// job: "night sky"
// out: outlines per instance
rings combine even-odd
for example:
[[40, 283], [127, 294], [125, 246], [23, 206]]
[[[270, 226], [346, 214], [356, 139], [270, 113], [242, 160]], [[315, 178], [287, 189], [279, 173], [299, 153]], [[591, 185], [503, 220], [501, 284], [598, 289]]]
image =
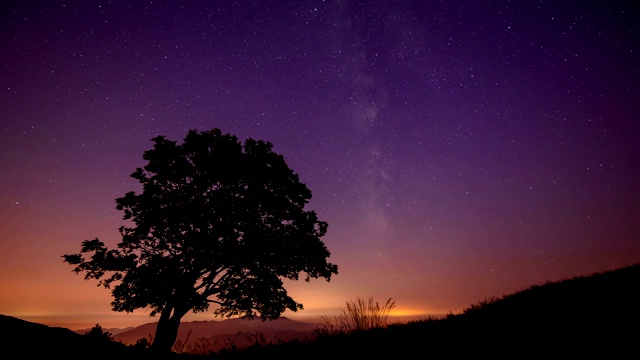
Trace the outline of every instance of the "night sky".
[[[340, 273], [329, 282], [322, 279], [288, 284], [289, 293], [306, 308], [290, 318], [330, 316], [356, 297], [396, 301], [397, 316], [453, 313], [488, 297], [505, 295], [534, 285], [621, 267], [640, 260], [640, 8], [634, 1], [8, 1], [0, 6], [0, 313], [50, 325], [80, 328], [100, 323], [104, 328], [156, 321], [143, 311], [128, 315], [110, 311], [110, 292], [74, 273], [61, 255], [79, 251], [82, 240], [98, 237], [112, 248], [118, 243], [123, 213], [115, 209], [115, 199], [141, 186], [128, 175], [145, 164], [142, 155], [157, 134], [181, 142], [189, 129], [220, 129], [235, 136], [269, 141], [314, 194], [308, 208], [330, 225], [324, 240]], [[197, 319], [216, 319], [209, 313]]]

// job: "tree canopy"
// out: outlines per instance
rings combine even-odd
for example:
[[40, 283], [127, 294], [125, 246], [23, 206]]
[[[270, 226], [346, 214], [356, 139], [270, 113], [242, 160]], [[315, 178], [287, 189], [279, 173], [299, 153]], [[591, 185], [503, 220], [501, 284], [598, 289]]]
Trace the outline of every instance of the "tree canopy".
[[218, 316], [258, 316], [264, 320], [277, 318], [287, 309], [294, 311], [303, 309], [303, 305], [292, 298], [284, 287], [283, 279], [298, 280], [301, 275], [307, 280], [323, 277], [328, 281], [338, 272], [337, 265], [328, 262], [330, 253], [321, 239], [326, 233], [328, 224], [319, 220], [316, 213], [305, 208], [312, 196], [311, 192], [269, 142], [249, 138], [243, 144], [235, 136], [214, 129], [204, 132], [189, 130], [181, 145], [162, 136], [153, 137], [153, 148], [144, 152], [145, 166], [130, 174], [143, 185], [140, 193], [132, 191], [116, 199], [117, 209], [124, 212], [123, 218], [131, 225], [120, 227], [121, 241], [115, 249], [109, 249], [98, 238], [82, 241], [80, 253], [63, 255], [64, 261], [75, 266], [73, 272], [84, 273], [85, 279], [95, 279], [113, 294], [112, 308], [116, 311], [130, 312], [142, 308], [150, 309], [151, 316], [160, 315], [152, 348], [169, 351], [176, 339], [180, 319], [190, 311], [203, 312], [215, 304], [214, 314]]

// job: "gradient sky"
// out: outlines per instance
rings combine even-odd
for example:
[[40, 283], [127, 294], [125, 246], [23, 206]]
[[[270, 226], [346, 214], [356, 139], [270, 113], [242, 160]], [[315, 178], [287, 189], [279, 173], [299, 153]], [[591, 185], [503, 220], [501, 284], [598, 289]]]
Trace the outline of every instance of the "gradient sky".
[[[306, 309], [289, 317], [331, 316], [354, 298], [395, 299], [397, 314], [423, 315], [456, 312], [486, 298], [505, 295], [534, 285], [621, 267], [640, 261], [640, 13], [637, 1], [6, 1], [0, 6], [0, 313], [55, 326], [82, 328], [98, 323], [107, 328], [157, 321], [145, 311], [128, 314], [111, 312], [109, 291], [73, 272], [60, 256], [79, 251], [82, 240], [98, 237], [111, 248], [120, 241], [117, 229], [124, 223], [114, 199], [141, 187], [129, 175], [144, 164], [141, 153], [152, 147], [151, 138], [159, 134], [180, 142], [188, 130], [218, 128], [239, 137], [269, 140], [314, 194], [308, 208], [330, 225], [323, 239], [340, 271], [330, 282], [319, 280], [287, 284], [290, 292]], [[210, 314], [184, 320], [215, 318]]]

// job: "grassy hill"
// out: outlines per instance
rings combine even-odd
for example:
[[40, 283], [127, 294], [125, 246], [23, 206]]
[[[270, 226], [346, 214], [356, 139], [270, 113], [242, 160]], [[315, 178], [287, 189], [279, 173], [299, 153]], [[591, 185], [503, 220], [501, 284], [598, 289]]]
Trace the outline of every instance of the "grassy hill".
[[[404, 324], [393, 324], [383, 328], [347, 333], [320, 334], [315, 341], [255, 345], [245, 350], [205, 355], [173, 354], [172, 359], [242, 359], [270, 357], [281, 359], [378, 358], [418, 357], [437, 359], [484, 356], [496, 358], [556, 358], [565, 357], [638, 358], [640, 354], [640, 264], [567, 280], [536, 285], [514, 294], [483, 300], [467, 308], [460, 314], [451, 314], [443, 318], [414, 321]], [[98, 344], [67, 329], [50, 327], [0, 315], [0, 326], [4, 334], [0, 340], [4, 352], [14, 349], [22, 358], [45, 355], [49, 357], [58, 355], [64, 358], [137, 359], [158, 359], [153, 354], [118, 343]]]
[[338, 355], [342, 357], [375, 358], [422, 357], [439, 359], [484, 356], [495, 358], [575, 358], [583, 356], [590, 358], [640, 358], [640, 263], [615, 270], [534, 286], [519, 292], [498, 298], [486, 299], [465, 309], [461, 314], [451, 315], [441, 319], [429, 319], [343, 335], [322, 337], [310, 344], [288, 344], [276, 346], [260, 346], [240, 354], [227, 357], [237, 359], [270, 353], [279, 358], [303, 358], [326, 359]]

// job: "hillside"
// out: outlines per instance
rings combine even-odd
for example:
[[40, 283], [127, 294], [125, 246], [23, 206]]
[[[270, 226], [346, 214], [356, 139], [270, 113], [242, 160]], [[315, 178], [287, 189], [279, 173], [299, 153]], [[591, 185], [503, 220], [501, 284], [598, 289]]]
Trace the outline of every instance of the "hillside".
[[146, 359], [143, 350], [137, 350], [117, 342], [96, 342], [83, 335], [78, 334], [69, 329], [57, 327], [51, 327], [0, 314], [0, 328], [2, 332], [0, 339], [1, 357], [6, 359], [19, 358], [33, 359], [42, 358], [62, 358], [70, 360], [81, 359], [118, 359], [122, 360], [133, 359]]
[[[637, 358], [640, 351], [638, 346], [640, 315], [640, 263], [615, 270], [532, 286], [522, 291], [498, 298], [486, 299], [465, 309], [462, 314], [453, 314], [441, 319], [428, 319], [350, 334], [323, 335], [312, 341], [294, 341], [281, 344], [270, 344], [250, 347], [246, 350], [205, 356], [174, 354], [174, 359], [239, 359], [271, 356], [283, 359], [314, 359], [364, 357], [378, 358], [422, 355], [433, 358], [453, 358], [483, 355], [500, 358], [531, 358], [541, 356], [552, 358], [585, 356], [611, 358], [626, 357]], [[49, 357], [61, 356], [68, 359], [92, 358], [99, 359], [117, 358], [121, 360], [155, 358], [148, 353], [116, 342], [105, 344], [92, 343], [84, 336], [67, 329], [50, 327], [6, 316], [0, 316], [0, 327], [3, 333], [0, 343], [4, 352], [15, 351], [22, 357], [27, 358], [45, 355]]]
[[522, 291], [499, 298], [486, 299], [465, 309], [462, 314], [450, 315], [445, 318], [425, 320], [390, 326], [385, 329], [378, 329], [343, 335], [324, 336], [309, 344], [294, 343], [274, 346], [261, 346], [242, 353], [229, 355], [229, 359], [241, 359], [267, 355], [287, 359], [305, 358], [322, 359], [330, 358], [338, 354], [345, 358], [383, 358], [414, 357], [418, 354], [433, 358], [457, 358], [484, 355], [496, 358], [574, 358], [580, 356], [610, 358], [637, 358], [640, 353], [637, 342], [640, 337], [640, 290], [640, 264], [611, 271], [533, 286]]

